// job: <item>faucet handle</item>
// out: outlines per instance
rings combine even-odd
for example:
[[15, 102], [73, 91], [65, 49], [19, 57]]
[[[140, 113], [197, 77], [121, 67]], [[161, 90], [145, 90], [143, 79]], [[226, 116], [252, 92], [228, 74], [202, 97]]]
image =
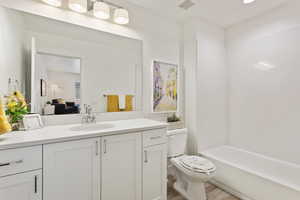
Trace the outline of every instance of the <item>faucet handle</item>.
[[84, 111], [86, 113], [82, 113], [85, 114], [87, 113], [87, 104], [85, 104], [83, 105]]
[[87, 107], [87, 112], [90, 116], [92, 113], [92, 108], [89, 104]]

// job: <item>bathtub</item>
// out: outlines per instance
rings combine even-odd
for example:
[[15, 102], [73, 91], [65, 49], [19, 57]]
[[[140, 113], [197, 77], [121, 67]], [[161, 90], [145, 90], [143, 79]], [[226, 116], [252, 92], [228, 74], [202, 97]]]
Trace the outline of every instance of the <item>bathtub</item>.
[[258, 154], [250, 152], [230, 146], [223, 146], [216, 148], [207, 150], [201, 153], [205, 157], [211, 160], [217, 167], [217, 172], [212, 182], [223, 189], [239, 197], [244, 200], [300, 200], [300, 166], [298, 165], [275, 159]]

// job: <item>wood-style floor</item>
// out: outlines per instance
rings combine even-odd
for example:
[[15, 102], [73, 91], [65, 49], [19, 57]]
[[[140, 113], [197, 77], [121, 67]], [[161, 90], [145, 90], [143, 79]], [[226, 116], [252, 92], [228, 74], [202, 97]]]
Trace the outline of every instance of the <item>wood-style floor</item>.
[[[208, 200], [240, 200], [240, 199], [231, 195], [211, 184], [207, 183], [206, 186], [206, 191]], [[168, 200], [187, 200], [179, 194], [173, 187], [173, 185], [175, 181], [174, 177], [170, 176], [168, 176]]]

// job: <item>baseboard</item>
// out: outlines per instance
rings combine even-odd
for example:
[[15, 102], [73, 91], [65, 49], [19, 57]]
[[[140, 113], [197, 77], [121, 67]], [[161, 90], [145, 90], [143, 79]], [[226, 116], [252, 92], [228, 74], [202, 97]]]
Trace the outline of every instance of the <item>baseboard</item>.
[[232, 188], [222, 183], [212, 179], [213, 180], [208, 181], [212, 184], [215, 185], [225, 191], [241, 199], [242, 200], [255, 200], [251, 198]]

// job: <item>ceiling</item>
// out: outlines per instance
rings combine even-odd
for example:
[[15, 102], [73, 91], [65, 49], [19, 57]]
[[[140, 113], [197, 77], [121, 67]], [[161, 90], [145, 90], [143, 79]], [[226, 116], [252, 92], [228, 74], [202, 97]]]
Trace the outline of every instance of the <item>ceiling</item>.
[[178, 19], [179, 20], [183, 20], [187, 19], [191, 17], [199, 17], [215, 24], [217, 24], [223, 27], [228, 27], [232, 25], [253, 17], [264, 13], [282, 5], [283, 4], [294, 0], [257, 0], [253, 3], [248, 5], [244, 5], [241, 0], [192, 0], [196, 5], [191, 8], [187, 11], [181, 9], [177, 7], [179, 0], [125, 0], [131, 3], [138, 5], [164, 16]]

